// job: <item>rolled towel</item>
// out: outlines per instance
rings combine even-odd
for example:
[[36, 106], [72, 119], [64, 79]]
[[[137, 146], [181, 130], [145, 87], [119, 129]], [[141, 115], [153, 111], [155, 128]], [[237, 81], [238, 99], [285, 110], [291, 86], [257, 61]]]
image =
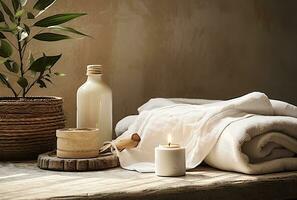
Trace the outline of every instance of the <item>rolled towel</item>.
[[[294, 146], [297, 139], [297, 108], [293, 105], [287, 103], [269, 99], [264, 93], [254, 92], [238, 98], [225, 101], [217, 101], [199, 105], [195, 105], [199, 100], [194, 101], [190, 100], [179, 102], [173, 99], [160, 99], [151, 100], [139, 109], [139, 115], [128, 123], [128, 128], [119, 138], [128, 136], [133, 133], [138, 133], [142, 140], [136, 148], [122, 151], [117, 151], [121, 166], [126, 169], [139, 171], [143, 172], [154, 171], [154, 148], [160, 144], [166, 144], [168, 134], [171, 134], [174, 141], [185, 147], [186, 151], [187, 168], [194, 168], [204, 160], [209, 164], [220, 169], [235, 171], [250, 174], [254, 174], [276, 172], [286, 170], [297, 170], [297, 159]], [[163, 101], [159, 104], [159, 100]]]
[[240, 172], [248, 174], [259, 174], [297, 169], [297, 119], [295, 118], [282, 116], [264, 116], [256, 115], [238, 121], [229, 125], [222, 133], [216, 144], [204, 160], [209, 165], [220, 169]]

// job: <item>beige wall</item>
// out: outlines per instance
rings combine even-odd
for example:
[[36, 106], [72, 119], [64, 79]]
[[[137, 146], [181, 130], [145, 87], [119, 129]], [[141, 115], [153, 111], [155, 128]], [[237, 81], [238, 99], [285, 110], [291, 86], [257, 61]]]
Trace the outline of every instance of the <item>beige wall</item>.
[[[139, 0], [60, 0], [50, 10], [51, 14], [62, 12], [87, 12], [89, 15], [69, 23], [80, 30], [93, 36], [93, 39], [74, 40], [49, 44], [40, 42], [33, 42], [34, 53], [43, 48], [50, 53], [63, 53], [63, 60], [57, 64], [56, 69], [66, 73], [68, 77], [56, 79], [55, 85], [46, 90], [35, 88], [31, 95], [54, 95], [64, 97], [68, 122], [68, 126], [75, 126], [75, 100], [76, 90], [85, 80], [85, 68], [87, 64], [104, 64], [106, 74], [105, 78], [113, 89], [114, 123], [124, 116], [135, 112], [137, 107], [152, 97], [186, 97], [224, 99], [234, 97], [252, 91], [263, 91], [273, 98], [285, 100], [297, 104], [297, 84], [296, 80], [297, 68], [297, 2], [293, 0], [283, 1], [273, 0]], [[1, 95], [6, 94], [1, 87]]]

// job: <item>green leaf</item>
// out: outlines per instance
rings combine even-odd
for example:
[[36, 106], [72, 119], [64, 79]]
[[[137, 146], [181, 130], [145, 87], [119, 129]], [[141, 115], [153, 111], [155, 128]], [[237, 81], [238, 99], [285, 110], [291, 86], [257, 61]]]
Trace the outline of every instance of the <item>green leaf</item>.
[[29, 12], [27, 12], [27, 18], [30, 19], [34, 19], [35, 17], [33, 13]]
[[32, 52], [30, 52], [29, 59], [30, 66], [35, 60], [34, 57], [33, 58]]
[[6, 58], [2, 59], [4, 58], [0, 58], [0, 65], [5, 63], [8, 59]]
[[17, 30], [17, 25], [14, 23], [13, 23], [9, 25], [6, 24], [1, 26], [0, 24], [0, 31], [4, 32], [8, 32], [15, 33]]
[[52, 67], [56, 64], [59, 59], [61, 58], [62, 54], [55, 56], [46, 56], [48, 65]]
[[26, 88], [28, 86], [28, 82], [26, 78], [22, 77], [20, 77], [17, 82], [22, 88]]
[[28, 25], [24, 24], [25, 30], [29, 35], [30, 33], [30, 29]]
[[20, 4], [19, 0], [12, 0], [12, 4], [15, 12], [17, 11], [20, 6]]
[[12, 22], [14, 21], [14, 15], [13, 14], [6, 4], [1, 0], [0, 0], [1, 6], [2, 4], [3, 9], [5, 12], [9, 17]]
[[44, 72], [47, 66], [46, 59], [46, 57], [44, 56], [42, 57], [41, 57], [36, 60], [31, 64], [29, 68], [31, 71], [38, 72]]
[[10, 83], [9, 85], [8, 79], [4, 74], [0, 73], [0, 82], [8, 87], [9, 87]]
[[11, 66], [9, 61], [5, 61], [4, 64], [6, 68], [10, 71], [12, 71], [12, 66]]
[[0, 39], [5, 39], [6, 37], [1, 31], [0, 34]]
[[19, 66], [16, 62], [12, 62], [12, 63], [8, 61], [5, 61], [4, 64], [5, 66], [10, 72], [17, 73], [19, 72]]
[[39, 2], [38, 0], [34, 6], [36, 8], [33, 8], [39, 10], [39, 13], [34, 17], [36, 18], [38, 17], [50, 7], [54, 4], [56, 0], [39, 0]]
[[13, 62], [12, 67], [12, 72], [17, 73], [19, 72], [19, 68], [20, 68], [18, 64], [15, 62]]
[[20, 10], [18, 10], [15, 15], [15, 18], [18, 18], [22, 16], [24, 12], [24, 9]]
[[57, 76], [62, 76], [60, 77], [66, 76], [66, 74], [58, 72], [53, 73]]
[[53, 84], [53, 83], [49, 78], [45, 78], [43, 79], [49, 82], [49, 83]]
[[5, 32], [11, 32], [11, 30], [10, 30], [8, 25], [6, 24], [4, 25], [0, 25], [0, 31]]
[[47, 87], [44, 81], [43, 81], [39, 79], [37, 82], [38, 83], [40, 88], [46, 88]]
[[51, 6], [56, 0], [38, 0], [33, 7], [33, 9], [40, 10], [38, 11], [45, 10]]
[[26, 4], [28, 2], [26, 1], [28, 0], [19, 0], [20, 3], [23, 8]]
[[85, 34], [74, 29], [70, 27], [56, 26], [51, 26], [47, 28], [50, 28], [48, 29], [57, 30], [64, 31], [76, 34], [83, 36], [91, 37], [89, 35]]
[[0, 56], [6, 58], [11, 56], [13, 51], [13, 50], [10, 44], [4, 40], [0, 40], [0, 45], [1, 43], [0, 50]]
[[0, 12], [0, 22], [5, 22], [5, 18], [1, 10]]
[[32, 71], [39, 72], [43, 73], [45, 70], [49, 69], [55, 65], [57, 61], [61, 58], [62, 54], [55, 56], [49, 56], [43, 55], [45, 56], [41, 57], [34, 61], [33, 62], [29, 68]]
[[34, 25], [35, 26], [42, 27], [46, 27], [58, 25], [64, 23], [81, 16], [86, 15], [85, 13], [68, 13], [66, 14], [59, 14], [48, 17], [36, 22]]
[[35, 35], [33, 38], [37, 40], [44, 41], [57, 41], [66, 39], [70, 39], [71, 37], [65, 35], [52, 33], [42, 33]]

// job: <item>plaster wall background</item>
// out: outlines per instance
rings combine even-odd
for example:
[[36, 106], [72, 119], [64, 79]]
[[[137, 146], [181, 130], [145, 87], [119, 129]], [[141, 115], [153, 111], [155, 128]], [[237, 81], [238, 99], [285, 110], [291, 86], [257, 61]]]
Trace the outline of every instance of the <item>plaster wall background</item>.
[[[281, 1], [275, 0], [126, 0], [65, 0], [57, 1], [55, 6], [50, 8], [47, 15], [63, 12], [85, 12], [89, 14], [68, 24], [83, 32], [92, 35], [94, 39], [83, 39], [57, 42], [49, 44], [38, 41], [32, 43], [32, 52], [40, 55], [41, 49], [50, 54], [63, 53], [63, 58], [56, 66], [56, 70], [68, 74], [63, 78], [56, 78], [55, 86], [51, 86], [46, 90], [35, 87], [29, 95], [48, 95], [63, 96], [65, 103], [65, 108], [69, 127], [75, 127], [76, 101], [76, 90], [86, 79], [85, 73], [87, 64], [100, 64], [104, 65], [105, 74], [104, 78], [113, 90], [113, 105], [114, 123], [125, 116], [136, 112], [136, 108], [152, 97], [178, 97], [224, 99], [232, 98], [253, 91], [261, 91], [275, 99], [280, 99], [297, 104], [297, 83], [296, 79], [297, 71], [297, 2], [293, 0]], [[0, 87], [0, 95], [8, 95], [8, 91]]]

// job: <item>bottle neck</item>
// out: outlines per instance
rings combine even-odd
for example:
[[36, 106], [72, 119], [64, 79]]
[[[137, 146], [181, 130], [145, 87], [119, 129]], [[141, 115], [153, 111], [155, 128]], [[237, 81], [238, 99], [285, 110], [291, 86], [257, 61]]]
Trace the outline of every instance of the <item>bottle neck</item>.
[[93, 75], [88, 75], [87, 81], [90, 82], [102, 82], [102, 74], [91, 74]]

